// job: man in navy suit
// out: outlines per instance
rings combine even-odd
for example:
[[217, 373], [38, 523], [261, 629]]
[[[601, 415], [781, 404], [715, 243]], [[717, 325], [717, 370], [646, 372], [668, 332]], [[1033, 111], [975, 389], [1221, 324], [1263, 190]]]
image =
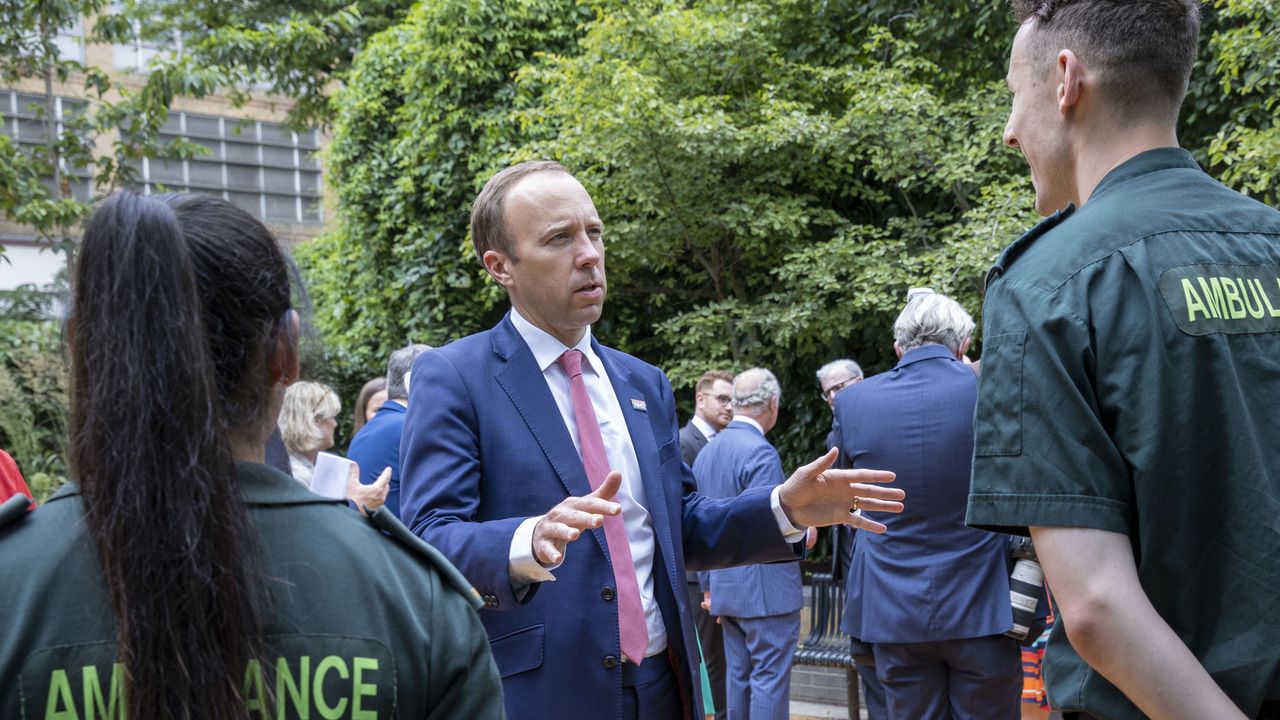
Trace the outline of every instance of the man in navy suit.
[[[863, 685], [868, 720], [886, 720], [888, 717], [884, 691], [875, 675], [869, 648], [855, 644], [851, 653], [857, 666], [846, 670], [847, 690], [850, 720], [858, 720], [863, 705], [858, 686]], [[821, 395], [834, 414], [836, 397], [843, 390], [865, 379], [861, 366], [854, 359], [842, 358], [824, 364], [815, 372]], [[856, 538], [854, 531], [848, 526], [840, 525], [832, 528], [832, 578], [835, 583], [847, 583], [848, 571]], [[826, 437], [826, 448], [839, 447], [839, 430], [834, 427]], [[836, 462], [838, 467], [852, 467], [849, 458], [841, 454]]]
[[411, 344], [393, 352], [389, 357], [387, 375], [387, 400], [368, 423], [353, 438], [348, 450], [348, 458], [357, 462], [361, 473], [360, 481], [364, 484], [373, 484], [384, 468], [391, 468], [391, 476], [385, 506], [399, 518], [400, 512], [400, 444], [408, 401], [408, 381], [416, 357], [432, 347], [422, 344]]
[[835, 421], [839, 431], [839, 447], [856, 467], [884, 467], [896, 472], [896, 483], [912, 500], [903, 514], [883, 517], [892, 537], [861, 533], [854, 546], [842, 630], [871, 647], [877, 676], [885, 690], [889, 717], [904, 720], [950, 717], [1017, 720], [1022, 680], [1019, 645], [1005, 634], [1013, 625], [1009, 594], [1008, 537], [964, 526], [973, 446], [973, 417], [977, 395], [977, 377], [962, 360], [975, 324], [967, 312], [951, 299], [928, 290], [916, 290], [894, 325], [895, 349], [901, 361], [890, 371], [870, 378], [841, 392], [836, 398]]
[[[723, 627], [727, 684], [727, 715], [730, 720], [785, 720], [789, 715], [790, 668], [799, 633], [802, 592], [799, 561], [749, 565], [701, 573], [710, 594], [710, 613], [720, 618]], [[785, 481], [779, 455], [765, 437], [778, 421], [780, 390], [776, 377], [766, 369], [752, 368], [736, 376], [733, 385], [734, 419], [696, 459], [693, 469], [700, 492], [711, 498], [733, 498], [753, 488], [773, 489]]]
[[[732, 420], [732, 374], [722, 370], [714, 369], [704, 373], [695, 384], [695, 413], [679, 432], [679, 440], [683, 462], [692, 467], [699, 452]], [[703, 593], [697, 572], [688, 571], [686, 575], [690, 610], [693, 614], [712, 697], [715, 720], [726, 720], [725, 676], [725, 658], [722, 626], [703, 606]]]
[[690, 717], [701, 710], [700, 688], [691, 672], [695, 643], [683, 585], [686, 566], [695, 569], [795, 558], [802, 526], [849, 522], [877, 531], [882, 525], [850, 514], [851, 505], [900, 511], [902, 492], [853, 481], [890, 481], [891, 473], [829, 469], [835, 452], [801, 468], [781, 487], [753, 491], [733, 500], [713, 500], [696, 494], [691, 473], [681, 460], [672, 388], [659, 369], [594, 341], [589, 328], [600, 316], [606, 292], [602, 223], [586, 190], [556, 162], [537, 161], [506, 168], [488, 181], [473, 205], [471, 230], [477, 253], [490, 276], [507, 290], [513, 309], [496, 327], [423, 354], [415, 364], [402, 446], [402, 515], [411, 529], [443, 552], [469, 578], [486, 603], [481, 614], [504, 685], [505, 705], [511, 717], [620, 718]]

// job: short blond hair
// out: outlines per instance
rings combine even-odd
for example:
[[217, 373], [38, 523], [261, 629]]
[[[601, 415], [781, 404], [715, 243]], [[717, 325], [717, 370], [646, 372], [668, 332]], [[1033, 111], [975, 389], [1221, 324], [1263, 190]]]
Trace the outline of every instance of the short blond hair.
[[293, 454], [304, 454], [316, 448], [325, 436], [318, 426], [317, 419], [324, 417], [336, 417], [342, 406], [336, 391], [325, 384], [307, 381], [300, 381], [292, 384], [286, 390], [278, 421], [280, 433], [287, 450]]

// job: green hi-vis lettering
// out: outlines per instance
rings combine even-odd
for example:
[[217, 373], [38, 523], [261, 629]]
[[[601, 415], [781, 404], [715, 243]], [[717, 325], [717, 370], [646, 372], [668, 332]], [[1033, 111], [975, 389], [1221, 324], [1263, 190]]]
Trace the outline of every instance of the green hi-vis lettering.
[[122, 663], [114, 663], [112, 667], [108, 690], [104, 696], [97, 666], [82, 667], [81, 702], [78, 706], [74, 697], [70, 679], [65, 669], [57, 669], [51, 672], [44, 719], [49, 720], [80, 720], [79, 708], [84, 707], [84, 720], [125, 720], [126, 716], [124, 700]]
[[[366, 698], [377, 698], [380, 690], [376, 675], [380, 665], [378, 658], [356, 656], [349, 660], [337, 655], [324, 656], [315, 666], [314, 676], [311, 671], [311, 657], [303, 655], [295, 659], [279, 657], [274, 664], [274, 716], [268, 706], [271, 698], [266, 693], [268, 679], [262, 663], [255, 658], [246, 665], [243, 686], [243, 695], [250, 717], [310, 720], [314, 714], [325, 720], [348, 717], [354, 720], [378, 720], [379, 712], [365, 707]], [[64, 667], [50, 671], [44, 719], [49, 720], [126, 720], [122, 664], [116, 663], [112, 666], [109, 684], [105, 692], [96, 665], [79, 668], [82, 680], [80, 697], [76, 696], [70, 674]]]
[[1280, 331], [1280, 265], [1233, 265], [1200, 264], [1169, 268], [1161, 273], [1160, 290], [1175, 322], [1183, 332], [1193, 335], [1203, 335], [1216, 333], [1237, 334]]

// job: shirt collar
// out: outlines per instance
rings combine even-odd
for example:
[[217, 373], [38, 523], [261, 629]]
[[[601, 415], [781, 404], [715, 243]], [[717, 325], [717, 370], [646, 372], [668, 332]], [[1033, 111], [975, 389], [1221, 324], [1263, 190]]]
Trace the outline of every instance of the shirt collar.
[[731, 422], [740, 422], [749, 425], [759, 431], [763, 436], [764, 432], [763, 427], [753, 418], [742, 415], [735, 415]]
[[1108, 172], [1096, 186], [1090, 195], [1089, 202], [1107, 190], [1135, 177], [1167, 169], [1186, 169], [1201, 170], [1192, 155], [1184, 149], [1177, 147], [1161, 147], [1144, 151], [1126, 160]]
[[530, 349], [540, 370], [545, 373], [548, 367], [557, 362], [567, 349], [576, 349], [582, 352], [585, 360], [584, 371], [588, 369], [601, 376], [601, 363], [592, 346], [590, 326], [576, 345], [570, 348], [558, 339], [526, 320], [513, 306], [510, 313], [511, 321], [517, 332]]
[[708, 439], [714, 437], [718, 431], [712, 427], [712, 426], [699, 416], [695, 414], [691, 420], [694, 426]]

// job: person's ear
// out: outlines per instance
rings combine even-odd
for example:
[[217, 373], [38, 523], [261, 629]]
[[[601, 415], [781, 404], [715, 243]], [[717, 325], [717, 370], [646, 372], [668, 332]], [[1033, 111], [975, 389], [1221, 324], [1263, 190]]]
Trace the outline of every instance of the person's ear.
[[899, 343], [895, 341], [893, 347], [896, 355], [899, 360], [904, 356], [904, 352]]
[[966, 338], [961, 344], [956, 354], [956, 359], [962, 359], [966, 356], [971, 344], [971, 338]]
[[484, 252], [482, 256], [482, 262], [487, 272], [501, 285], [505, 287], [510, 287], [512, 280], [509, 266], [515, 263], [507, 254], [491, 249]]
[[296, 381], [300, 373], [299, 343], [300, 331], [300, 317], [295, 309], [291, 308], [282, 316], [275, 337], [275, 341], [267, 359], [267, 368], [269, 380], [273, 383], [278, 382], [286, 386]]
[[1060, 115], [1066, 116], [1079, 102], [1084, 68], [1071, 49], [1063, 49], [1057, 57], [1056, 75], [1059, 82], [1057, 96]]

